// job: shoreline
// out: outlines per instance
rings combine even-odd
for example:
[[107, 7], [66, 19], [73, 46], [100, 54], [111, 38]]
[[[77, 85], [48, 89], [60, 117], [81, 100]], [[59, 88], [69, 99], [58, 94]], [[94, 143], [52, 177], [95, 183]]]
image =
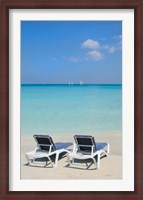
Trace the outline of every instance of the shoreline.
[[[43, 180], [47, 179], [48, 180], [75, 179], [109, 179], [121, 179], [122, 177], [122, 138], [121, 134], [119, 135], [110, 135], [92, 134], [97, 142], [108, 142], [110, 145], [110, 152], [109, 156], [102, 159], [101, 160], [101, 168], [98, 170], [96, 170], [94, 165], [93, 165], [88, 169], [86, 169], [86, 167], [85, 163], [77, 163], [71, 167], [67, 167], [67, 161], [66, 157], [63, 158], [58, 161], [58, 166], [54, 168], [51, 168], [51, 166], [44, 167], [44, 163], [42, 162], [36, 162], [30, 166], [25, 164], [27, 164], [27, 162], [25, 157], [25, 153], [34, 150], [36, 146], [36, 143], [33, 137], [34, 136], [21, 136], [21, 179], [34, 179]], [[64, 141], [69, 142], [74, 142], [73, 137], [74, 136], [63, 136], [49, 135], [53, 138], [53, 142], [60, 142]]]

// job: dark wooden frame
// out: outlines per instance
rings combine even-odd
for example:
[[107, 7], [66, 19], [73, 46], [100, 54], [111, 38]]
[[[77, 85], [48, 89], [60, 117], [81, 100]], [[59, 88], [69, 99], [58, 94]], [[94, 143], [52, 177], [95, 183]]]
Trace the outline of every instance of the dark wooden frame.
[[[83, 200], [99, 199], [106, 200], [116, 199], [129, 200], [129, 199], [136, 200], [143, 200], [143, 194], [142, 190], [143, 186], [143, 151], [141, 127], [141, 102], [142, 84], [141, 79], [142, 75], [141, 64], [142, 60], [141, 49], [142, 16], [141, 12], [143, 12], [143, 5], [141, 0], [77, 0], [2, 0], [0, 4], [0, 28], [1, 33], [0, 38], [1, 45], [0, 54], [0, 109], [0, 164], [0, 199], [5, 200], [16, 199], [20, 200], [29, 199], [43, 200], [47, 199], [51, 200], [55, 199], [62, 200], [66, 199]], [[132, 192], [127, 191], [123, 192], [86, 192], [88, 191], [82, 192], [39, 192], [41, 191], [33, 192], [13, 192], [9, 191], [9, 124], [9, 9], [43, 9], [47, 8], [51, 9], [53, 8], [58, 9], [62, 8], [63, 9], [82, 9], [80, 8], [89, 9], [134, 9], [135, 13], [135, 77], [135, 103], [134, 107], [135, 113], [135, 190]]]

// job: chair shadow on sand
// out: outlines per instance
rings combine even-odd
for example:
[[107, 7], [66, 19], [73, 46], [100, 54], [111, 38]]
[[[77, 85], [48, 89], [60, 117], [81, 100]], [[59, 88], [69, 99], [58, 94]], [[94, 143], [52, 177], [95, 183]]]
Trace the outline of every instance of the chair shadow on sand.
[[[75, 169], [85, 170], [89, 169], [87, 170], [95, 170], [98, 168], [96, 167], [95, 166], [93, 160], [89, 158], [90, 159], [82, 160], [78, 159], [74, 159], [74, 165], [69, 165], [69, 163], [68, 163], [63, 167]], [[101, 160], [106, 157], [108, 156], [104, 155], [101, 157], [100, 158]], [[93, 164], [94, 167], [92, 167]]]
[[[48, 159], [47, 157], [42, 157], [44, 158], [36, 158], [34, 162], [29, 165], [29, 163], [23, 164], [23, 166], [38, 168], [48, 168], [46, 167], [50, 168], [54, 168], [51, 166], [51, 164]], [[60, 154], [58, 160], [59, 161], [65, 157], [66, 155], [64, 152]], [[56, 155], [53, 155], [50, 157], [52, 162], [53, 162], [54, 164], [55, 160]], [[45, 165], [42, 164], [45, 163]], [[36, 161], [36, 165], [35, 163]]]

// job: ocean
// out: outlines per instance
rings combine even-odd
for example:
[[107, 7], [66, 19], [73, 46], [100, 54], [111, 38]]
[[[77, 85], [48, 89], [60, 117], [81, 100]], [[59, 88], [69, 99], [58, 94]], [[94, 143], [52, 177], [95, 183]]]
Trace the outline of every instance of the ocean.
[[39, 85], [30, 85], [22, 84], [21, 87], [21, 134], [24, 135], [42, 134], [57, 135], [93, 134], [99, 133], [100, 134], [120, 134], [122, 131], [122, 85], [66, 85], [62, 84], [56, 85]]

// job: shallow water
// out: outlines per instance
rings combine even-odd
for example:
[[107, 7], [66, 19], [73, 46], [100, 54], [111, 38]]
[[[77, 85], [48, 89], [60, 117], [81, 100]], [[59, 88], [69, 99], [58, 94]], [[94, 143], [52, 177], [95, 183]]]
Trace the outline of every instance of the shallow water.
[[118, 134], [122, 132], [122, 85], [21, 85], [21, 135], [32, 135], [36, 133], [43, 133], [53, 135], [64, 135], [85, 134], [89, 134], [98, 133], [102, 134], [111, 133]]

